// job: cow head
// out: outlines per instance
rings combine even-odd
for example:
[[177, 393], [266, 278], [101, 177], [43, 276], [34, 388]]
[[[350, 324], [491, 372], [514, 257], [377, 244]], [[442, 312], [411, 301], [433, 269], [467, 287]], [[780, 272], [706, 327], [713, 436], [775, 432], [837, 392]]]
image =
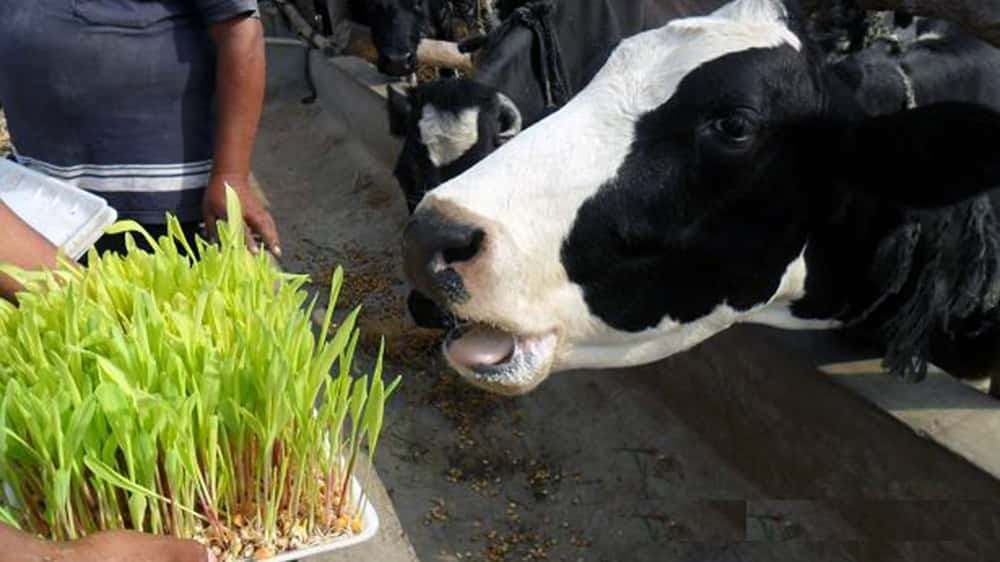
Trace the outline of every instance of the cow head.
[[427, 35], [431, 26], [427, 0], [364, 0], [367, 20], [371, 24], [372, 38], [378, 53], [377, 65], [380, 72], [394, 76], [405, 76], [416, 72], [417, 58], [416, 54], [420, 40]]
[[495, 89], [467, 79], [438, 81], [412, 88], [406, 95], [390, 88], [389, 95], [390, 128], [393, 134], [403, 139], [404, 145], [395, 169], [395, 175], [403, 190], [411, 212], [428, 191], [464, 172], [519, 133], [522, 125], [521, 115], [514, 103], [507, 96]]
[[406, 271], [413, 284], [464, 321], [444, 345], [450, 365], [475, 384], [506, 395], [530, 391], [556, 370], [638, 365], [684, 351], [738, 322], [757, 322], [782, 327], [833, 326], [835, 318], [803, 317], [797, 304], [837, 280], [809, 283], [813, 231], [843, 207], [837, 203], [851, 192], [916, 205], [944, 205], [1000, 184], [1000, 165], [993, 146], [1000, 134], [1000, 117], [986, 109], [959, 105], [933, 106], [875, 118], [863, 117], [849, 96], [841, 96], [820, 55], [805, 46], [787, 7], [776, 0], [736, 0], [709, 16], [678, 21], [624, 41], [591, 84], [560, 111], [521, 134], [473, 168], [430, 193], [419, 206], [403, 238]]

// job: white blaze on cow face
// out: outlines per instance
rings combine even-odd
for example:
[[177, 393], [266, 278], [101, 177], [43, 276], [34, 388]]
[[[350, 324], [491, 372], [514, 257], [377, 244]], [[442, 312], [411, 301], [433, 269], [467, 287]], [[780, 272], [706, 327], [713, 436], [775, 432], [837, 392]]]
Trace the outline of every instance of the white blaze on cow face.
[[[754, 310], [738, 312], [722, 302], [714, 312], [695, 322], [681, 323], [665, 317], [657, 327], [638, 333], [614, 330], [588, 309], [581, 287], [571, 282], [561, 259], [561, 248], [569, 235], [582, 205], [616, 178], [632, 148], [638, 119], [668, 102], [686, 76], [706, 64], [732, 53], [783, 46], [801, 49], [799, 38], [784, 24], [785, 8], [780, 2], [768, 0], [739, 0], [706, 17], [684, 19], [624, 41], [589, 86], [561, 110], [530, 128], [463, 175], [437, 188], [425, 198], [417, 213], [431, 211], [463, 224], [474, 224], [486, 232], [484, 249], [476, 260], [453, 265], [456, 272], [461, 275], [469, 298], [451, 308], [459, 317], [510, 331], [518, 342], [511, 364], [485, 372], [452, 362], [453, 366], [472, 382], [496, 391], [514, 394], [533, 389], [553, 370], [632, 365], [656, 360], [688, 348], [771, 305], [786, 306], [793, 296], [802, 293], [805, 276], [801, 257], [790, 264], [777, 293]], [[540, 357], [519, 357], [522, 346]]]
[[427, 149], [429, 158], [434, 165], [439, 168], [448, 165], [457, 161], [469, 150], [477, 144], [479, 138], [478, 129], [479, 109], [474, 107], [462, 110], [456, 113], [437, 109], [431, 105], [426, 105], [423, 110], [419, 124], [421, 140]]

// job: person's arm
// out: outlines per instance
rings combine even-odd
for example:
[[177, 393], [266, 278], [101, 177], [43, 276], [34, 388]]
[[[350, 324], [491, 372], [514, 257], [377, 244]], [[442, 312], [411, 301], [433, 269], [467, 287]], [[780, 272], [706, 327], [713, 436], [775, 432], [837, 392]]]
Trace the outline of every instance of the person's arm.
[[[13, 265], [26, 270], [55, 269], [58, 264], [57, 256], [58, 252], [57, 248], [25, 222], [0, 200], [0, 264]], [[16, 293], [24, 288], [19, 283], [7, 275], [0, 274], [0, 296], [12, 301]]]
[[215, 558], [205, 547], [194, 541], [186, 541], [165, 537], [126, 532], [111, 532], [99, 534], [75, 542], [55, 543], [41, 540], [0, 523], [0, 562], [214, 562]]
[[262, 23], [255, 17], [241, 16], [210, 24], [209, 30], [217, 49], [217, 66], [216, 91], [217, 115], [214, 164], [204, 206], [205, 222], [210, 234], [214, 234], [215, 222], [226, 215], [226, 185], [231, 186], [239, 195], [252, 249], [257, 246], [251, 235], [258, 235], [268, 250], [280, 257], [280, 242], [275, 224], [264, 203], [250, 184], [250, 166], [252, 149], [262, 110], [265, 84], [265, 52]]

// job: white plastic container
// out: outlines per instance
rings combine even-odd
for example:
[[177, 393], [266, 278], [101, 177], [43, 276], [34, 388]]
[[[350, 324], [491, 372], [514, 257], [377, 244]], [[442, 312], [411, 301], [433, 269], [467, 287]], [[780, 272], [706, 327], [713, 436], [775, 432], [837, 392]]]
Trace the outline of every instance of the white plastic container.
[[52, 243], [63, 250], [67, 256], [78, 260], [102, 236], [105, 228], [114, 223], [118, 213], [101, 198], [65, 182], [50, 177], [0, 157], [0, 198], [15, 213]]
[[[304, 560], [354, 546], [370, 540], [378, 532], [379, 518], [371, 502], [366, 500], [362, 516], [362, 533], [355, 535], [335, 538], [328, 543], [288, 552], [272, 558], [265, 559], [265, 562], [290, 562]], [[352, 478], [352, 494], [354, 498], [359, 498], [362, 492], [360, 484], [356, 478]]]

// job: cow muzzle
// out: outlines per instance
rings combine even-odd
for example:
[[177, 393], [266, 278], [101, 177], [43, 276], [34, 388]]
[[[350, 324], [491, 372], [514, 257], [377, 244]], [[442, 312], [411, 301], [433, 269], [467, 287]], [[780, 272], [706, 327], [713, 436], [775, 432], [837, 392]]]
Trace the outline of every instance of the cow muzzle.
[[493, 392], [508, 395], [523, 394], [533, 389], [547, 377], [554, 362], [558, 341], [556, 330], [527, 333], [518, 329], [509, 318], [502, 318], [491, 309], [491, 294], [483, 280], [492, 277], [490, 265], [490, 246], [494, 243], [488, 229], [466, 222], [456, 221], [429, 209], [421, 209], [413, 216], [405, 231], [403, 241], [404, 270], [412, 286], [421, 294], [433, 299], [448, 316], [450, 330], [443, 347], [444, 354], [452, 368], [472, 383]]
[[380, 54], [378, 58], [378, 68], [381, 73], [392, 76], [400, 77], [412, 74], [416, 71], [417, 62], [415, 52], [407, 52]]
[[417, 290], [445, 306], [465, 301], [469, 298], [462, 279], [456, 268], [474, 262], [480, 254], [485, 241], [485, 231], [473, 226], [451, 222], [445, 218], [432, 212], [423, 212], [414, 216], [409, 223], [404, 234], [403, 244], [404, 266], [406, 274]]

